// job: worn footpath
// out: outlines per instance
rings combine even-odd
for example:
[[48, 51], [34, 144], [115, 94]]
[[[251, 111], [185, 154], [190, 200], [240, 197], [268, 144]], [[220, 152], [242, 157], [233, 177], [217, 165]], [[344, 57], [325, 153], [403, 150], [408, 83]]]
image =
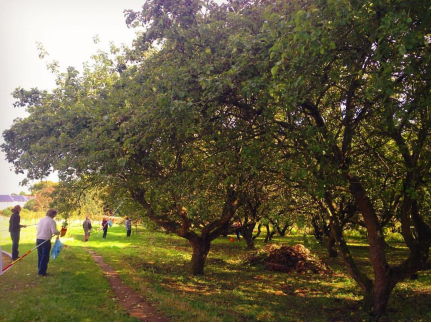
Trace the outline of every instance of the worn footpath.
[[157, 312], [153, 306], [146, 301], [144, 297], [128, 286], [124, 284], [119, 275], [116, 271], [103, 261], [103, 258], [87, 248], [84, 248], [88, 251], [95, 261], [103, 271], [105, 276], [108, 280], [120, 304], [128, 311], [131, 316], [135, 317], [144, 322], [168, 322], [170, 320]]

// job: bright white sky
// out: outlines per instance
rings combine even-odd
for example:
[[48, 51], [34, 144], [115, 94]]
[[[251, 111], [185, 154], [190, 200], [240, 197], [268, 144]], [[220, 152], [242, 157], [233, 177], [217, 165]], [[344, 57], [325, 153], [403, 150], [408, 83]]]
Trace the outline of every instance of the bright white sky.
[[[50, 90], [55, 86], [55, 76], [48, 71], [46, 67], [47, 62], [58, 61], [62, 72], [69, 66], [73, 66], [81, 71], [83, 62], [91, 60], [91, 55], [96, 54], [98, 48], [109, 52], [109, 41], [119, 46], [123, 43], [130, 45], [135, 36], [136, 29], [128, 29], [126, 25], [123, 10], [128, 9], [139, 11], [145, 0], [17, 0], [10, 1], [0, 0], [0, 68], [2, 76], [0, 80], [0, 144], [4, 142], [2, 135], [3, 131], [11, 126], [14, 118], [26, 116], [24, 108], [13, 108], [14, 99], [11, 95], [15, 88], [20, 87], [27, 89], [36, 88]], [[23, 192], [29, 192], [28, 188], [19, 185], [25, 175], [16, 175], [5, 160], [5, 154], [0, 151], [0, 195]], [[40, 42], [50, 55], [39, 60], [36, 42]], [[96, 45], [92, 38], [98, 34], [100, 42]], [[57, 177], [53, 176], [47, 180], [57, 181]]]

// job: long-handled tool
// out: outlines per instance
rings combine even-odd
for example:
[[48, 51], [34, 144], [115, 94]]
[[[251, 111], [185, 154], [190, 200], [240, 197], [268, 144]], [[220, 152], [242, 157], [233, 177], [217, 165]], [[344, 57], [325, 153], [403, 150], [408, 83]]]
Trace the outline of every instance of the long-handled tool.
[[16, 263], [21, 260], [29, 254], [34, 250], [40, 246], [48, 241], [49, 241], [52, 239], [48, 239], [38, 245], [25, 253], [24, 255], [12, 262], [10, 264], [3, 268], [1, 273], [0, 274], [0, 275], [4, 273], [5, 271]]
[[124, 203], [122, 201], [111, 215], [111, 216], [115, 216], [114, 215], [122, 204]]
[[[22, 228], [25, 228], [31, 226], [38, 225], [36, 224], [32, 224], [28, 225], [24, 225], [26, 226]], [[3, 229], [5, 230], [0, 230], [0, 232], [9, 231], [9, 229]]]

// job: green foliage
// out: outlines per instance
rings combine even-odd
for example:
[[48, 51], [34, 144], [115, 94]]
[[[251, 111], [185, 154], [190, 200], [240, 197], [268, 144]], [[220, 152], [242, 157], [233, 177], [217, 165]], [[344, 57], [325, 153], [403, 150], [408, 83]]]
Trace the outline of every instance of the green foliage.
[[402, 243], [404, 242], [403, 236], [399, 233], [391, 233], [393, 232], [386, 234], [386, 241], [388, 241]]
[[345, 236], [354, 239], [365, 239], [367, 236], [367, 231], [364, 229], [351, 229], [345, 231]]
[[62, 228], [67, 228], [69, 224], [67, 220], [67, 219], [68, 218], [64, 219], [61, 225]]
[[93, 188], [84, 189], [79, 181], [75, 181], [69, 184], [67, 183], [60, 183], [52, 195], [54, 200], [52, 206], [58, 209], [60, 216], [65, 219], [74, 218], [83, 218], [87, 216], [94, 217], [105, 214], [106, 202], [103, 189]]
[[1, 211], [2, 215], [9, 217], [12, 215], [12, 207], [7, 207], [9, 208], [4, 209]]
[[36, 202], [36, 201], [37, 200], [33, 199], [25, 203], [24, 207], [23, 207], [24, 209], [32, 211], [35, 210]]

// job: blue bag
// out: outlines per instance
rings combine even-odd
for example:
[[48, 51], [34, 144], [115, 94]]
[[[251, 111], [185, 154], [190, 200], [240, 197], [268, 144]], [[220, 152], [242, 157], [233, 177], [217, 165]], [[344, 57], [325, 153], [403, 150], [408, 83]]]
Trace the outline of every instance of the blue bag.
[[60, 241], [59, 239], [56, 239], [55, 243], [52, 249], [51, 254], [52, 259], [56, 259], [58, 256], [60, 252], [64, 246]]

